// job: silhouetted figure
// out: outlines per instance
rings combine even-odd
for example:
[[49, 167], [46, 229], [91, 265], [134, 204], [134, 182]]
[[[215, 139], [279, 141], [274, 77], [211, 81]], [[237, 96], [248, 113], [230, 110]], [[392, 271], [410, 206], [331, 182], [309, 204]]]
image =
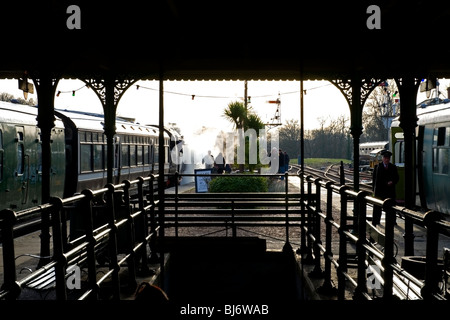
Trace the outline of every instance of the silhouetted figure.
[[167, 318], [169, 311], [169, 299], [166, 293], [160, 288], [147, 282], [142, 282], [138, 287], [135, 294], [135, 301], [138, 301], [144, 305], [148, 313], [148, 319], [163, 319]]
[[[280, 148], [279, 150], [279, 171], [277, 172], [284, 174], [285, 172], [285, 156], [282, 150]], [[280, 179], [283, 180], [284, 180], [284, 176], [281, 176]]]
[[202, 164], [206, 165], [205, 166], [205, 169], [213, 168], [214, 163], [214, 159], [213, 155], [212, 155], [210, 150], [208, 150], [208, 154], [203, 157], [202, 160]]
[[217, 168], [217, 172], [218, 174], [222, 174], [224, 172], [226, 161], [225, 163], [225, 159], [222, 154], [223, 153], [219, 153], [217, 157], [215, 159], [215, 167]]
[[290, 157], [289, 156], [285, 150], [284, 152], [284, 158], [285, 172], [288, 172], [289, 170]]
[[[384, 200], [390, 198], [395, 200], [396, 196], [395, 185], [398, 183], [399, 179], [398, 171], [396, 165], [390, 163], [390, 159], [392, 154], [389, 150], [384, 150], [381, 152], [382, 158], [382, 162], [375, 166], [373, 173], [373, 186], [374, 196], [380, 199]], [[373, 216], [372, 223], [375, 227], [375, 225], [380, 224], [381, 214], [381, 207], [377, 206], [374, 206], [373, 211]]]

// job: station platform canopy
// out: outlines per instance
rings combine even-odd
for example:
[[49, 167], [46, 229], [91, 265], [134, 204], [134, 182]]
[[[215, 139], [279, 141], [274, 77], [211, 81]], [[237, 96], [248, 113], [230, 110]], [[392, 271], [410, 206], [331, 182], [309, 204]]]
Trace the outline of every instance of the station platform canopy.
[[[158, 79], [162, 69], [167, 80], [241, 80], [246, 79], [299, 80], [301, 68], [304, 80], [345, 78], [356, 72], [362, 77], [395, 78], [406, 74], [416, 76], [432, 75], [441, 78], [450, 77], [450, 50], [448, 28], [450, 17], [450, 3], [433, 1], [366, 1], [271, 1], [239, 0], [217, 1], [206, 0], [106, 1], [9, 1], [0, 5], [2, 16], [0, 27], [2, 31], [2, 43], [0, 65], [0, 78], [20, 77], [24, 71], [47, 70], [62, 78], [89, 78], [109, 73], [137, 79]], [[78, 16], [68, 8], [72, 5], [78, 5]], [[379, 8], [378, 12], [369, 9], [372, 4]]]

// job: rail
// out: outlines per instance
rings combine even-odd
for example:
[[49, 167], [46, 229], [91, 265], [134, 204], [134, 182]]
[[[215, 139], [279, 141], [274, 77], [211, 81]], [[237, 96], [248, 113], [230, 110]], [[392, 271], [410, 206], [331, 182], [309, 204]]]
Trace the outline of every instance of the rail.
[[[382, 201], [369, 195], [365, 190], [357, 192], [344, 185], [310, 175], [302, 175], [309, 191], [315, 185], [316, 204], [306, 203], [306, 207], [310, 217], [310, 224], [303, 227], [302, 232], [307, 235], [307, 242], [303, 241], [299, 251], [306, 254], [305, 263], [314, 265], [313, 276], [323, 276], [324, 282], [320, 290], [324, 293], [337, 293], [338, 299], [344, 300], [346, 291], [349, 285], [353, 287], [353, 299], [362, 299], [373, 300], [368, 292], [377, 289], [382, 291], [383, 300], [404, 299], [412, 299], [441, 300], [448, 299], [448, 294], [441, 289], [449, 284], [442, 283], [442, 271], [438, 265], [438, 251], [439, 235], [450, 236], [450, 223], [444, 220], [439, 213], [431, 211], [424, 213], [397, 205], [395, 201], [388, 199]], [[416, 278], [401, 267], [394, 258], [394, 228], [397, 217], [426, 227], [426, 269], [424, 281]], [[367, 206], [380, 206], [387, 215], [383, 234], [368, 221], [366, 214]], [[348, 245], [352, 244], [356, 252], [356, 276], [350, 275]], [[340, 211], [339, 216], [333, 215], [333, 193], [340, 195]], [[376, 246], [370, 236], [374, 231], [383, 237], [383, 249]], [[339, 285], [335, 288], [331, 279], [331, 265], [335, 266]], [[322, 188], [326, 190], [326, 209], [322, 212], [320, 197]], [[332, 230], [337, 231], [339, 239], [337, 251], [332, 246]], [[372, 271], [371, 277], [376, 278], [377, 286], [371, 285], [367, 275], [368, 271]], [[326, 229], [325, 233], [324, 246], [320, 230], [324, 223]], [[349, 210], [348, 203], [353, 201], [353, 210]], [[322, 253], [325, 261], [323, 271], [321, 257]]]
[[[290, 247], [290, 235], [295, 227], [298, 236], [301, 224], [304, 219], [300, 204], [301, 198], [300, 185], [293, 191], [289, 189], [289, 174], [268, 175], [258, 174], [259, 177], [265, 177], [278, 187], [278, 191], [264, 192], [190, 193], [179, 193], [176, 185], [174, 194], [165, 194], [164, 221], [164, 229], [174, 229], [173, 235], [177, 237], [181, 229], [210, 228], [206, 233], [219, 232], [224, 231], [226, 236], [231, 232], [231, 236], [236, 237], [239, 229], [260, 227], [269, 228], [284, 228], [285, 246]], [[238, 177], [245, 179], [254, 177], [254, 175], [242, 174], [202, 174], [201, 178], [215, 179], [219, 177], [227, 179]], [[196, 174], [176, 174], [175, 180], [181, 177], [196, 177]], [[198, 236], [202, 235], [200, 230]]]
[[[354, 299], [371, 299], [370, 291], [379, 290], [384, 300], [401, 299], [448, 300], [448, 293], [443, 292], [438, 263], [438, 247], [440, 235], [450, 236], [450, 224], [436, 212], [430, 211], [425, 213], [400, 206], [390, 199], [382, 201], [373, 197], [366, 191], [354, 191], [347, 185], [309, 174], [305, 171], [297, 174], [270, 175], [268, 179], [284, 177], [283, 188], [277, 192], [259, 193], [179, 193], [176, 185], [174, 194], [164, 193], [163, 201], [154, 197], [153, 186], [156, 176], [129, 181], [116, 185], [108, 184], [105, 188], [93, 191], [88, 190], [67, 199], [53, 198], [51, 202], [25, 211], [2, 210], [0, 215], [4, 268], [4, 281], [0, 291], [0, 299], [17, 299], [22, 289], [54, 268], [55, 274], [56, 299], [67, 300], [67, 279], [69, 266], [77, 265], [87, 269], [87, 285], [77, 299], [101, 299], [100, 287], [108, 278], [111, 282], [111, 299], [120, 299], [120, 286], [119, 271], [126, 265], [129, 274], [128, 287], [135, 287], [137, 264], [145, 271], [148, 267], [147, 246], [157, 261], [156, 237], [167, 237], [172, 230], [175, 237], [182, 235], [184, 231], [204, 227], [221, 229], [235, 237], [242, 228], [253, 227], [284, 228], [284, 249], [291, 249], [291, 235], [295, 234], [301, 238], [297, 253], [302, 256], [301, 263], [314, 266], [313, 274], [325, 278], [320, 291], [337, 292], [338, 299], [346, 299], [345, 291], [351, 289]], [[53, 255], [48, 262], [22, 279], [17, 279], [14, 245], [14, 238], [27, 232], [39, 214], [48, 214], [53, 240]], [[426, 227], [426, 269], [424, 281], [416, 278], [402, 268], [394, 259], [394, 225], [397, 218]], [[366, 212], [369, 206], [381, 206], [386, 215], [384, 233], [371, 225]], [[76, 213], [83, 230], [76, 236], [67, 237], [67, 215]], [[106, 272], [98, 279], [99, 267], [96, 262], [106, 253]], [[297, 178], [300, 192], [288, 190], [291, 177]], [[368, 270], [372, 272], [380, 287], [372, 288], [368, 281]], [[337, 288], [334, 287], [331, 275], [334, 266], [338, 281]], [[98, 221], [98, 212], [103, 212], [107, 221]], [[251, 177], [247, 175], [220, 175], [229, 179], [236, 176]], [[332, 204], [339, 196], [339, 209]], [[374, 235], [384, 240], [374, 244]], [[322, 191], [326, 192], [326, 201], [322, 202]], [[131, 189], [136, 189], [138, 194], [130, 195]], [[337, 248], [333, 238], [337, 232]], [[353, 268], [356, 272], [356, 276], [349, 271]], [[354, 255], [349, 248], [355, 249]]]
[[[31, 283], [37, 281], [51, 270], [53, 275], [57, 300], [68, 300], [67, 278], [75, 266], [87, 268], [86, 288], [79, 291], [78, 300], [99, 299], [101, 285], [109, 279], [111, 284], [110, 294], [113, 299], [120, 299], [120, 288], [119, 271], [126, 264], [129, 276], [128, 286], [132, 288], [136, 287], [136, 275], [137, 265], [140, 261], [140, 272], [149, 273], [148, 264], [147, 243], [154, 254], [154, 243], [159, 227], [154, 213], [158, 202], [153, 195], [153, 181], [159, 177], [153, 174], [152, 176], [131, 181], [125, 181], [118, 185], [109, 184], [99, 190], [85, 190], [80, 194], [65, 199], [51, 198], [50, 203], [22, 211], [4, 210], [0, 212], [0, 222], [2, 238], [4, 273], [4, 281], [0, 291], [0, 299], [16, 300], [23, 289]], [[14, 238], [26, 234], [26, 230], [35, 230], [37, 225], [42, 226], [48, 220], [35, 218], [39, 215], [46, 215], [50, 217], [48, 227], [52, 229], [53, 247], [53, 257], [41, 257], [42, 265], [25, 277], [17, 280]], [[75, 215], [82, 225], [83, 231], [79, 236], [67, 237], [67, 226], [73, 227], [66, 217], [70, 214]], [[101, 255], [105, 255], [106, 264], [103, 276], [98, 278], [99, 267], [97, 261]], [[99, 212], [104, 212], [106, 221], [99, 221], [98, 216]], [[130, 192], [132, 188], [138, 191], [132, 198]]]

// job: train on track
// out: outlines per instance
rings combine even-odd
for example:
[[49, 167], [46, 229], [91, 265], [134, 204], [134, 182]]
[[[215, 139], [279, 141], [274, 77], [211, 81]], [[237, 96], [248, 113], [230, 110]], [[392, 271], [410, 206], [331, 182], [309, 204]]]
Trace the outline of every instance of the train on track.
[[[446, 214], [450, 214], [450, 174], [449, 169], [450, 143], [450, 99], [441, 99], [436, 97], [424, 101], [417, 106], [418, 125], [416, 128], [416, 153], [415, 151], [417, 173], [416, 171], [416, 192], [417, 196], [416, 204], [424, 208], [431, 209]], [[399, 125], [399, 120], [397, 117], [392, 123], [390, 131], [390, 136], [393, 155], [391, 161], [397, 165], [400, 177], [404, 176], [404, 137], [402, 128]], [[397, 186], [397, 195], [400, 200], [404, 196], [404, 187], [401, 182], [402, 178]]]
[[[103, 125], [104, 115], [64, 110], [55, 110], [55, 125], [51, 133], [51, 196], [67, 197], [88, 188], [93, 190], [102, 188], [107, 184], [106, 155], [107, 143]], [[42, 153], [40, 132], [36, 120], [38, 109], [34, 107], [5, 102], [0, 102], [0, 209], [11, 209], [17, 211], [39, 205], [41, 201], [42, 173]], [[130, 180], [159, 173], [159, 126], [143, 125], [117, 118], [116, 123], [116, 134], [114, 138], [114, 154], [113, 183], [119, 183], [125, 180]], [[173, 156], [180, 156], [182, 152], [182, 137], [175, 130], [164, 128], [164, 144], [165, 160], [164, 173], [173, 173], [181, 170], [180, 158], [173, 162]], [[170, 186], [177, 182], [165, 175], [166, 186]]]
[[360, 143], [359, 148], [359, 155], [360, 171], [364, 172], [373, 170], [376, 164], [381, 161], [381, 151], [384, 150], [389, 149], [389, 141], [377, 141], [373, 142], [368, 142]]

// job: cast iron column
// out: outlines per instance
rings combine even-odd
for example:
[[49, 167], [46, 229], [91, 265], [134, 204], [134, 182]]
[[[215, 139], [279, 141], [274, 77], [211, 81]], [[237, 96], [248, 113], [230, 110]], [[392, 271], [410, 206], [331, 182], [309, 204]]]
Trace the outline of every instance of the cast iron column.
[[[377, 79], [371, 78], [367, 79], [363, 79], [357, 74], [352, 74], [351, 79], [343, 80], [333, 80], [332, 83], [339, 89], [346, 99], [349, 105], [351, 114], [351, 123], [350, 132], [353, 138], [353, 161], [354, 167], [353, 171], [354, 187], [354, 191], [359, 191], [360, 178], [359, 171], [359, 151], [360, 137], [363, 132], [362, 119], [363, 107], [372, 90], [381, 82], [381, 79]], [[358, 219], [359, 208], [356, 206], [354, 209], [354, 220]], [[358, 234], [358, 224], [354, 222], [354, 232]]]
[[351, 123], [350, 132], [353, 138], [353, 158], [354, 168], [353, 172], [354, 184], [354, 190], [359, 192], [359, 149], [360, 137], [363, 131], [362, 122], [362, 112], [363, 104], [361, 101], [361, 79], [358, 77], [353, 77], [351, 81], [352, 91], [351, 119]]
[[115, 126], [117, 106], [121, 97], [125, 92], [136, 80], [124, 78], [118, 78], [113, 75], [108, 75], [103, 79], [85, 79], [84, 81], [98, 96], [102, 104], [104, 112], [104, 130], [107, 140], [107, 155], [106, 159], [107, 171], [107, 183], [114, 183], [113, 179], [114, 175], [114, 137], [116, 133], [116, 126]]
[[[403, 130], [404, 134], [404, 151], [405, 167], [404, 171], [405, 205], [408, 209], [413, 209], [415, 205], [416, 191], [416, 152], [415, 154], [416, 145], [415, 129], [418, 121], [416, 103], [419, 80], [417, 80], [411, 76], [407, 76], [400, 79], [395, 79], [398, 87], [401, 101], [400, 106], [400, 126]], [[410, 256], [414, 255], [414, 242], [413, 223], [409, 218], [405, 218], [405, 231], [404, 235], [405, 241], [405, 255]]]
[[158, 148], [159, 152], [159, 159], [158, 167], [159, 165], [158, 187], [159, 209], [160, 218], [162, 219], [161, 222], [160, 236], [164, 238], [164, 228], [163, 226], [164, 222], [165, 192], [165, 182], [164, 178], [165, 170], [165, 159], [164, 136], [164, 82], [163, 73], [164, 72], [160, 71], [159, 82], [159, 144]]
[[[37, 90], [38, 106], [37, 125], [41, 130], [42, 171], [42, 178], [41, 201], [42, 204], [48, 203], [50, 199], [51, 181], [51, 134], [52, 130], [55, 125], [54, 104], [54, 98], [55, 92], [59, 79], [53, 77], [51, 73], [43, 71], [37, 77], [33, 79]], [[44, 211], [41, 216], [41, 233], [40, 235], [41, 241], [40, 255], [41, 257], [37, 267], [40, 267], [50, 261], [50, 219], [49, 212]]]

